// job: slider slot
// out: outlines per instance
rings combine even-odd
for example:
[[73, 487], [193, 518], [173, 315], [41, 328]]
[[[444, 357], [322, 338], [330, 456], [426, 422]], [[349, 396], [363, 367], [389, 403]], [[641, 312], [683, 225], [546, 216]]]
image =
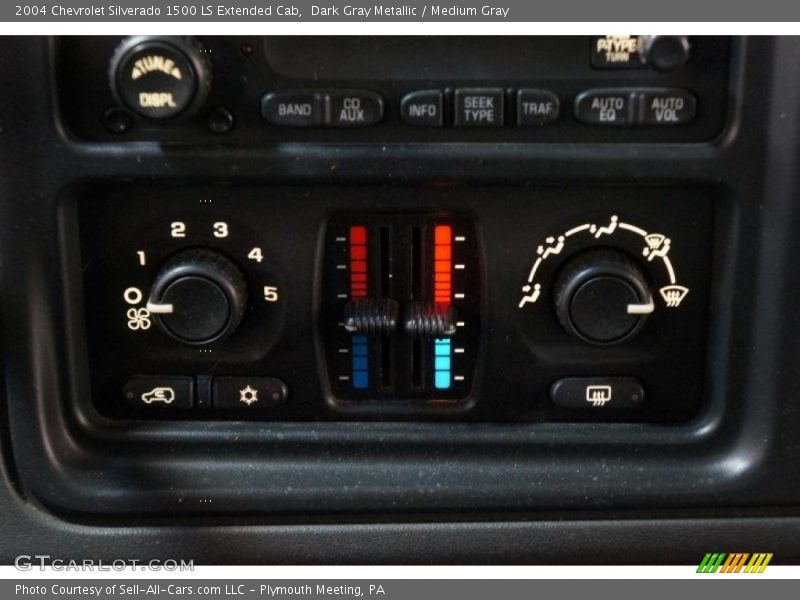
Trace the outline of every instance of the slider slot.
[[[382, 226], [379, 231], [380, 294], [382, 298], [392, 298], [392, 269], [390, 227]], [[388, 390], [393, 386], [393, 351], [392, 342], [389, 337], [382, 337], [379, 342], [379, 378], [381, 389]]]
[[421, 339], [414, 339], [412, 343], [411, 370], [411, 378], [412, 388], [419, 389], [423, 388], [424, 383], [423, 379], [424, 375], [423, 356], [423, 344]]
[[392, 297], [391, 282], [392, 284], [392, 275], [391, 246], [390, 231], [388, 227], [381, 227], [379, 231], [380, 261], [380, 296], [385, 298]]

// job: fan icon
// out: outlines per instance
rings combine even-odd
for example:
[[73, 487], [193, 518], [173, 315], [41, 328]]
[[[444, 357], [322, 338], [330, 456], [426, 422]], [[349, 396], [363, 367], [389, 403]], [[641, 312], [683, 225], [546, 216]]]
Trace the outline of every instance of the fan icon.
[[128, 328], [132, 330], [145, 330], [149, 329], [151, 325], [150, 312], [145, 308], [131, 308], [126, 313], [128, 320]]
[[258, 391], [249, 385], [239, 391], [240, 397], [240, 401], [248, 406], [252, 405], [258, 401]]

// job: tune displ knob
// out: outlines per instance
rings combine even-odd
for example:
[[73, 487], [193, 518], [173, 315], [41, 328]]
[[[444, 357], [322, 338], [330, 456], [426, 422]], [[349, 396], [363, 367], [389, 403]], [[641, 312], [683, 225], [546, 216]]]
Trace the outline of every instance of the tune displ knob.
[[654, 302], [646, 278], [636, 262], [620, 251], [605, 249], [585, 251], [565, 265], [557, 277], [555, 285], [555, 308], [561, 324], [568, 333], [584, 341], [598, 345], [611, 345], [630, 338], [640, 329], [646, 318], [654, 309]]
[[177, 340], [190, 345], [201, 345], [221, 340], [234, 332], [240, 323], [247, 304], [248, 294], [244, 275], [230, 259], [215, 251], [203, 249], [195, 249], [182, 252], [174, 256], [165, 263], [154, 280], [147, 307], [164, 331]]
[[111, 62], [110, 81], [114, 95], [120, 103], [145, 119], [161, 120], [193, 113], [201, 106], [207, 97], [211, 82], [211, 66], [199, 43], [193, 38], [136, 36], [125, 40], [116, 50]]

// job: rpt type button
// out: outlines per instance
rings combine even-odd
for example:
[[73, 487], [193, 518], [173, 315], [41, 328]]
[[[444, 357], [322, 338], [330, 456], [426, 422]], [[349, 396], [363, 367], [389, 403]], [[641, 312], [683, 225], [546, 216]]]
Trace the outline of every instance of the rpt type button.
[[454, 125], [465, 127], [498, 127], [504, 124], [504, 91], [499, 88], [463, 88], [455, 90], [455, 106]]

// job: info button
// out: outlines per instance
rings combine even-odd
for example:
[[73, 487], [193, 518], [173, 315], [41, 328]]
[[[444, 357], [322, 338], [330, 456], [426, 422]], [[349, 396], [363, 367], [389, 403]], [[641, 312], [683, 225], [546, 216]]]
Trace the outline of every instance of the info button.
[[421, 90], [411, 92], [407, 94], [402, 98], [400, 108], [401, 117], [405, 123], [415, 126], [438, 127], [442, 127], [444, 123], [443, 116], [443, 93], [439, 90]]
[[274, 125], [300, 127], [309, 127], [322, 125], [324, 117], [322, 95], [314, 92], [294, 91], [276, 91], [266, 94], [261, 101], [261, 113], [263, 118]]

